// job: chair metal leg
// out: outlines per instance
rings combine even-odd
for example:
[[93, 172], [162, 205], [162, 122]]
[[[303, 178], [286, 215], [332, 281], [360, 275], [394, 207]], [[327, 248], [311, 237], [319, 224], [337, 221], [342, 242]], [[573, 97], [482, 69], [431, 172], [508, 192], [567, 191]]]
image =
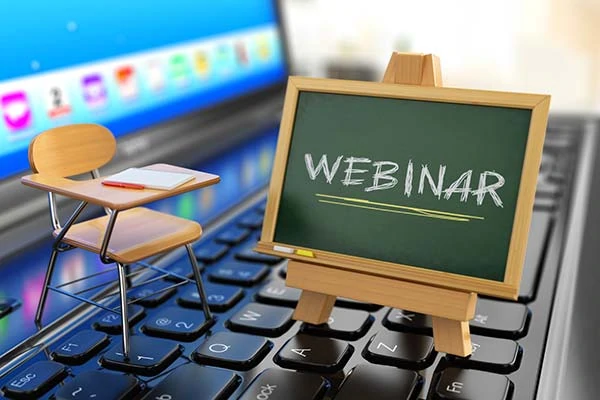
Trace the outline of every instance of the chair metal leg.
[[206, 321], [212, 320], [212, 315], [209, 307], [207, 298], [206, 293], [203, 286], [202, 279], [197, 261], [192, 248], [190, 244], [185, 245], [192, 266], [194, 277], [201, 302]]
[[45, 305], [47, 298], [49, 288], [58, 253], [58, 249], [53, 248], [46, 272], [44, 283], [40, 297], [36, 313], [35, 319], [35, 323], [38, 328], [41, 328], [42, 317]]
[[128, 322], [127, 292], [127, 282], [126, 275], [125, 266], [117, 262], [119, 279], [120, 301], [121, 313], [122, 335], [123, 354], [125, 360], [128, 360], [130, 349], [129, 327]]

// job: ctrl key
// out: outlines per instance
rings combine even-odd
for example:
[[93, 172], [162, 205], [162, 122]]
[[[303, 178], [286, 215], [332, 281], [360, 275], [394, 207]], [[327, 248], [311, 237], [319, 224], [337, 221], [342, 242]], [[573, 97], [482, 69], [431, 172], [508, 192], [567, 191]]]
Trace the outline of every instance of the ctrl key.
[[437, 400], [444, 400], [448, 399], [457, 400], [477, 399], [496, 400], [507, 400], [511, 398], [513, 389], [513, 384], [506, 376], [474, 370], [453, 368], [448, 368], [441, 373], [432, 394], [432, 399]]
[[8, 397], [14, 399], [25, 399], [36, 398], [45, 393], [67, 376], [67, 370], [65, 366], [56, 362], [50, 361], [41, 361], [32, 365], [11, 378], [2, 389], [3, 393]]

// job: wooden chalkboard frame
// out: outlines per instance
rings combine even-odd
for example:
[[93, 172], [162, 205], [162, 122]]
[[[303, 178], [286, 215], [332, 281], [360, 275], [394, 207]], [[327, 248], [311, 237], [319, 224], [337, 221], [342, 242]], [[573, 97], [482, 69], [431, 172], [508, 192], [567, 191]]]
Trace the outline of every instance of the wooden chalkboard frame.
[[[300, 261], [371, 275], [390, 278], [510, 299], [517, 299], [525, 255], [529, 229], [546, 128], [550, 99], [549, 95], [526, 94], [449, 88], [442, 88], [317, 78], [289, 77], [272, 175], [261, 238], [257, 246], [258, 251]], [[472, 277], [413, 266], [388, 262], [300, 247], [294, 244], [273, 242], [293, 130], [299, 92], [313, 92], [428, 101], [525, 109], [532, 111], [511, 237], [503, 282]], [[299, 250], [306, 250], [315, 257], [274, 251], [274, 246], [292, 247]]]

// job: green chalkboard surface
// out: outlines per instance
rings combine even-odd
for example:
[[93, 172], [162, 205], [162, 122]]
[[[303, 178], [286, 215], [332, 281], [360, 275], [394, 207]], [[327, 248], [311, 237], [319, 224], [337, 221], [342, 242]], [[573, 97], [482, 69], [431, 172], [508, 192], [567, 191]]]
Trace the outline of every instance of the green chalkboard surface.
[[[365, 94], [358, 89], [344, 93], [330, 89], [298, 88], [291, 121], [281, 186], [277, 191], [277, 208], [272, 231], [264, 240], [295, 248], [312, 249], [319, 256], [319, 251], [415, 267], [501, 283], [505, 281], [512, 238], [524, 169], [533, 108], [482, 104], [472, 101], [427, 100]], [[525, 204], [525, 211], [530, 213], [532, 204]]]

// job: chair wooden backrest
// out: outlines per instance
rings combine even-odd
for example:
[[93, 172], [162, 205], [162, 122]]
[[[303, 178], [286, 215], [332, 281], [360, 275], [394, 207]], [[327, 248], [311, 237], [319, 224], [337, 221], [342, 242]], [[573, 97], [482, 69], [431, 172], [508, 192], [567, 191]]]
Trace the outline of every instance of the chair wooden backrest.
[[95, 124], [75, 124], [51, 129], [36, 136], [29, 146], [28, 154], [30, 166], [33, 172], [46, 174], [61, 177], [66, 177], [78, 175], [98, 169], [110, 161], [116, 152], [116, 141], [112, 133], [105, 127]]

